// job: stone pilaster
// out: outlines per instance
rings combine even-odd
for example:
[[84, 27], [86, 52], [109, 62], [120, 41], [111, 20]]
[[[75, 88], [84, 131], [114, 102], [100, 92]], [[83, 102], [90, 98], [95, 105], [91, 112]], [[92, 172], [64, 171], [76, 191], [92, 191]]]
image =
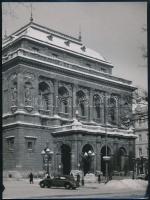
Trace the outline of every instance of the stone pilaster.
[[57, 115], [58, 113], [58, 80], [54, 80], [54, 102], [53, 100], [54, 104], [53, 103], [54, 106], [54, 115]]
[[38, 76], [36, 76], [34, 81], [33, 84], [33, 89], [34, 87], [33, 94], [33, 103], [32, 101], [33, 107], [35, 112], [38, 112], [39, 108], [38, 102], [39, 98], [38, 100], [39, 96], [39, 85]]
[[24, 100], [25, 102], [24, 93], [24, 78], [22, 73], [18, 73], [18, 82], [17, 80], [18, 84], [17, 86], [18, 88], [18, 109], [22, 109], [20, 110], [24, 109], [24, 102], [25, 104]]
[[100, 115], [101, 119], [101, 123], [104, 124], [104, 117], [105, 117], [104, 113], [105, 115], [104, 111], [105, 113], [104, 108], [104, 99], [102, 99], [102, 103], [100, 105], [100, 113], [101, 111]]
[[100, 147], [100, 143], [97, 144], [96, 153], [96, 169], [97, 171], [101, 171], [101, 160]]
[[78, 162], [77, 148], [77, 143], [75, 140], [72, 145], [72, 149], [71, 160], [71, 166], [72, 170], [74, 170], [78, 169], [77, 163], [78, 165], [77, 161]]
[[72, 104], [73, 118], [77, 117], [76, 116], [76, 111], [77, 107], [76, 102], [77, 96], [76, 95], [77, 89], [77, 85], [73, 85], [72, 92], [73, 90], [72, 95]]
[[93, 89], [90, 89], [89, 100], [88, 104], [89, 102], [89, 121], [92, 121], [93, 119], [93, 111], [94, 113], [93, 106]]
[[119, 168], [118, 163], [118, 143], [116, 138], [113, 145], [114, 152], [113, 157], [113, 162], [112, 160], [113, 164], [113, 169], [114, 171], [118, 171]]

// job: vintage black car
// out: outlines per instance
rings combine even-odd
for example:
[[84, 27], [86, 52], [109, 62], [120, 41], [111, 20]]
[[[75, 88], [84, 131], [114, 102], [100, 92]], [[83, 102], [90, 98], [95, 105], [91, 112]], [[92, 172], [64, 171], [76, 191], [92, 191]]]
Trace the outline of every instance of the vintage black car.
[[77, 185], [76, 187], [76, 182], [72, 177], [62, 176], [57, 176], [53, 178], [46, 178], [39, 182], [39, 184], [41, 188], [48, 187], [48, 188], [53, 187], [65, 187], [67, 189], [76, 189]]

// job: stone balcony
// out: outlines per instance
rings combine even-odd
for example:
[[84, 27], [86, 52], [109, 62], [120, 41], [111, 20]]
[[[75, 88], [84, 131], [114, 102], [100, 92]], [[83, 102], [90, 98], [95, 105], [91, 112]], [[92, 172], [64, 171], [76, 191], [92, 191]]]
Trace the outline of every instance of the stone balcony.
[[59, 126], [61, 127], [56, 127], [54, 131], [53, 132], [54, 136], [55, 135], [58, 133], [63, 133], [75, 130], [79, 132], [77, 133], [84, 132], [94, 134], [99, 134], [106, 135], [106, 134], [110, 136], [116, 136], [131, 137], [136, 138], [136, 135], [134, 134], [132, 129], [125, 130], [117, 128], [111, 128], [99, 126], [85, 125], [80, 122], [76, 119], [74, 119], [73, 123], [69, 125]]

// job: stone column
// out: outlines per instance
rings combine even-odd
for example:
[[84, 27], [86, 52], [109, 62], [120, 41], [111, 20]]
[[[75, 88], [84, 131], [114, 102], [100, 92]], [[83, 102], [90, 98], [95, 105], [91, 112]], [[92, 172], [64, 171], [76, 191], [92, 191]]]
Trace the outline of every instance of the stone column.
[[119, 151], [118, 147], [118, 143], [116, 138], [113, 145], [114, 150], [113, 159], [113, 167], [114, 171], [118, 171], [119, 167], [118, 164], [118, 149]]
[[116, 101], [116, 105], [115, 116], [115, 120], [117, 127], [119, 123], [119, 111], [118, 113], [119, 109], [118, 110], [119, 103], [119, 99], [117, 97]]
[[102, 104], [101, 102], [100, 107], [101, 105], [100, 110], [101, 108], [100, 113], [101, 111], [100, 115], [101, 119], [101, 123], [104, 124], [104, 117], [105, 117], [104, 113], [105, 115], [104, 111], [105, 113], [104, 108], [104, 100], [102, 98]]
[[93, 120], [93, 111], [94, 113], [93, 108], [93, 90], [91, 87], [90, 89], [89, 102], [88, 101], [89, 105], [89, 119], [88, 117], [89, 121], [91, 121]]
[[96, 169], [97, 171], [101, 171], [101, 160], [100, 147], [100, 143], [97, 143], [96, 154]]
[[34, 87], [33, 94], [33, 100], [32, 105], [34, 109], [35, 112], [38, 112], [39, 110], [39, 104], [38, 106], [39, 100], [39, 85], [38, 76], [36, 76], [34, 81], [33, 84], [33, 89]]
[[10, 103], [9, 98], [10, 100], [8, 92], [9, 91], [8, 88], [8, 82], [4, 74], [3, 73], [4, 79], [3, 77], [2, 87], [3, 85], [2, 89], [3, 91], [2, 95], [3, 109], [3, 114], [8, 112], [10, 108], [10, 104], [9, 106]]
[[22, 73], [18, 73], [18, 78], [17, 76], [18, 80], [17, 82], [18, 92], [18, 109], [22, 110], [23, 108], [24, 110], [24, 103], [25, 99], [24, 94], [24, 78]]
[[76, 95], [77, 89], [77, 85], [73, 85], [72, 92], [73, 90], [72, 95], [72, 111], [73, 115], [72, 115], [74, 119], [76, 117], [76, 113], [75, 115], [77, 107], [76, 102], [77, 96]]
[[67, 88], [69, 89], [69, 93], [68, 104], [68, 110], [70, 120], [72, 117], [72, 111], [73, 113], [72, 109], [72, 105], [73, 99], [72, 101], [73, 95], [72, 87]]
[[120, 127], [120, 98], [118, 97], [117, 110], [117, 116], [118, 114], [117, 119], [117, 126]]
[[54, 101], [53, 102], [54, 108], [53, 113], [54, 111], [54, 115], [58, 115], [58, 80], [54, 80]]
[[78, 169], [77, 163], [78, 165], [77, 161], [78, 162], [77, 148], [77, 141], [74, 141], [72, 144], [72, 148], [71, 161], [71, 169], [74, 170]]

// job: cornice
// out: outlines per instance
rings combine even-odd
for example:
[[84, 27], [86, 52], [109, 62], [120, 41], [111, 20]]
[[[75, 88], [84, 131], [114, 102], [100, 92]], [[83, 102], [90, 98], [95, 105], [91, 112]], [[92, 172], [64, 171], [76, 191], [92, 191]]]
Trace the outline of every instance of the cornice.
[[[128, 91], [134, 91], [136, 88], [133, 86], [127, 85], [113, 81], [114, 80], [103, 79], [103, 77], [96, 77], [96, 75], [93, 75], [71, 69], [62, 67], [58, 65], [46, 62], [42, 62], [42, 61], [27, 57], [23, 57], [19, 55], [18, 56], [10, 60], [6, 63], [3, 64], [3, 68], [6, 66], [12, 66], [12, 63], [17, 64], [25, 63], [30, 64], [30, 68], [31, 66], [31, 64], [35, 63], [36, 65], [34, 66], [37, 66], [37, 64], [40, 68], [40, 70], [44, 70], [45, 72], [45, 69], [43, 69], [43, 66], [46, 67], [46, 71], [50, 71], [50, 70], [56, 73], [60, 73], [64, 75], [70, 75], [75, 78], [77, 77], [82, 78], [85, 80], [95, 82], [107, 87], [108, 86], [114, 86], [114, 90], [116, 86], [122, 89], [123, 88], [127, 90]], [[32, 64], [32, 68], [36, 68], [33, 66]], [[42, 67], [41, 69], [41, 65], [42, 63]]]

